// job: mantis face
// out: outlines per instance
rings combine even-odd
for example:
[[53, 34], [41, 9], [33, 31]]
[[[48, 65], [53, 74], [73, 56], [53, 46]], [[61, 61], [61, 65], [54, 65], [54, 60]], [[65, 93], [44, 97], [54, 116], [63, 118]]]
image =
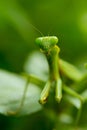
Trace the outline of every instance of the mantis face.
[[59, 39], [55, 36], [47, 36], [45, 37], [40, 37], [36, 39], [36, 43], [43, 51], [47, 52], [48, 51], [57, 44], [58, 40]]

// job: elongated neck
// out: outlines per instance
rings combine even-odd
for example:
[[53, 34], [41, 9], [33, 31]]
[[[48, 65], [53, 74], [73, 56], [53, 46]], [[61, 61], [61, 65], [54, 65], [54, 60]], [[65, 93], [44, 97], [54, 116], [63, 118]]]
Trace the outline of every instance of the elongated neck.
[[59, 50], [58, 46], [55, 45], [46, 55], [48, 61], [50, 74], [50, 80], [53, 80], [51, 81], [56, 80], [57, 80], [59, 76], [59, 72], [58, 63], [58, 58]]

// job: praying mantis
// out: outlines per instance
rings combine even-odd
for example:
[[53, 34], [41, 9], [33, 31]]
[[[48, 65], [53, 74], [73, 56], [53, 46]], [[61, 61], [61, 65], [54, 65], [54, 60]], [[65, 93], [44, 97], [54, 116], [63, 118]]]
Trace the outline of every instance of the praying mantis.
[[[39, 102], [42, 104], [46, 103], [47, 99], [48, 98], [51, 87], [52, 82], [55, 82], [55, 98], [58, 103], [61, 101], [62, 97], [62, 90], [63, 84], [60, 76], [60, 72], [59, 72], [60, 70], [67, 76], [71, 79], [77, 81], [78, 81], [82, 80], [83, 76], [79, 71], [78, 69], [77, 69], [73, 66], [59, 58], [59, 55], [60, 49], [57, 44], [58, 40], [59, 39], [55, 36], [48, 36], [44, 37], [40, 37], [36, 39], [36, 43], [40, 48], [41, 52], [44, 53], [47, 59], [49, 66], [49, 78], [45, 85], [44, 89], [42, 91]], [[78, 98], [82, 101], [83, 100], [81, 96], [69, 88], [65, 87], [64, 86], [64, 90], [70, 94], [77, 97]]]
[[42, 51], [46, 56], [49, 66], [49, 72], [50, 72], [48, 81], [47, 81], [43, 90], [40, 97], [40, 100], [39, 100], [41, 104], [44, 104], [46, 101], [49, 94], [50, 89], [51, 87], [51, 83], [54, 81], [55, 82], [56, 96], [55, 96], [57, 101], [60, 102], [60, 101], [62, 97], [62, 81], [59, 74], [58, 59], [58, 54], [60, 50], [58, 46], [56, 45], [58, 41], [58, 38], [54, 36], [50, 36], [52, 37], [41, 37], [36, 39], [36, 42], [38, 46], [39, 46]]
[[[49, 77], [44, 86], [39, 99], [39, 103], [43, 105], [46, 103], [48, 98], [50, 94], [51, 86], [52, 88], [52, 83], [54, 83], [55, 95], [55, 99], [59, 104], [61, 101], [63, 96], [62, 94], [62, 90], [66, 92], [68, 94], [79, 99], [83, 104], [84, 100], [82, 96], [66, 85], [64, 84], [62, 79], [61, 75], [65, 75], [65, 76], [73, 81], [78, 82], [82, 81], [84, 79], [84, 75], [75, 67], [69, 63], [61, 59], [59, 56], [60, 49], [58, 45], [57, 46], [58, 40], [59, 39], [55, 36], [46, 36], [42, 37], [36, 38], [35, 44], [39, 47], [41, 52], [45, 55], [48, 62], [49, 68]], [[35, 84], [41, 83], [44, 84], [44, 83], [45, 82], [40, 79], [34, 76], [30, 75], [24, 74], [27, 75], [28, 80], [27, 81], [24, 92], [23, 97], [21, 101], [21, 104], [17, 111], [13, 112], [10, 111], [9, 114], [17, 114], [19, 112], [23, 105], [25, 98], [26, 93], [27, 91], [28, 83], [31, 82]], [[78, 116], [79, 118], [79, 113]]]

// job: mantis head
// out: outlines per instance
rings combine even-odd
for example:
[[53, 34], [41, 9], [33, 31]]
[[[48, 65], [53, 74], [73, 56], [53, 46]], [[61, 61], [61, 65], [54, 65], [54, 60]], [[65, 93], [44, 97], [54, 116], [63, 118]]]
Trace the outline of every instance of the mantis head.
[[42, 50], [46, 52], [48, 51], [56, 45], [58, 41], [58, 38], [55, 36], [44, 36], [46, 37], [42, 37], [36, 38], [36, 43], [40, 48]]

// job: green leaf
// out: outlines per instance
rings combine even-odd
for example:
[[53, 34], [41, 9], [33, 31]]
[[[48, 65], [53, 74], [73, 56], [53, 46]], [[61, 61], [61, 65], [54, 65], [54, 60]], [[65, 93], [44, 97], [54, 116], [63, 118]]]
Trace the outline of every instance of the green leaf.
[[29, 12], [27, 16], [27, 13], [22, 7], [19, 3], [20, 2], [15, 1], [7, 0], [9, 1], [4, 0], [2, 1], [0, 1], [0, 13], [6, 20], [10, 22], [10, 23], [18, 32], [26, 42], [29, 42], [31, 37], [33, 36], [30, 34], [35, 34], [33, 33], [34, 29], [32, 28], [34, 28], [32, 24], [30, 24], [29, 14]]
[[67, 95], [66, 94], [65, 99], [73, 105], [78, 109], [80, 109], [82, 104], [81, 105], [81, 100], [77, 98]]
[[84, 65], [87, 70], [87, 63], [84, 64]]
[[[22, 97], [23, 97], [24, 90], [26, 82], [26, 81], [27, 80], [22, 77], [12, 73], [2, 70], [0, 70], [0, 113], [5, 114], [3, 115], [7, 115], [11, 112], [13, 112], [17, 110], [20, 106]], [[30, 114], [34, 112], [38, 111], [42, 108], [38, 101], [39, 100], [39, 96], [41, 92], [40, 88], [37, 88], [39, 87], [35, 85], [30, 83], [28, 88], [27, 91], [25, 98], [24, 103], [18, 114], [19, 116], [21, 115], [25, 115]]]
[[86, 103], [87, 101], [87, 89], [84, 91], [83, 91], [81, 95], [82, 95]]
[[37, 51], [32, 53], [31, 53], [27, 59], [24, 66], [24, 71], [30, 74], [36, 75], [37, 76], [41, 79], [46, 81], [48, 79], [48, 75], [49, 69], [47, 61], [45, 56], [43, 56], [45, 55]]
[[72, 116], [66, 113], [61, 113], [63, 114], [60, 114], [59, 118], [61, 122], [66, 124], [70, 124], [74, 121], [73, 120]]

